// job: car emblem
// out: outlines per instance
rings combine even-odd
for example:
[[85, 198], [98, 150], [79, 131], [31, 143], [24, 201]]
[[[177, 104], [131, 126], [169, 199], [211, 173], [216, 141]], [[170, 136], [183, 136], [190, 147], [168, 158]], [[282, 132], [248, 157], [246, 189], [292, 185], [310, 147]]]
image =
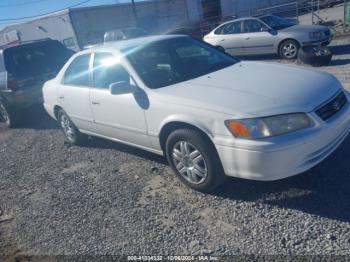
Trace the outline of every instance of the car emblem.
[[334, 101], [333, 108], [336, 112], [337, 111], [341, 108], [341, 104], [337, 101], [335, 103]]

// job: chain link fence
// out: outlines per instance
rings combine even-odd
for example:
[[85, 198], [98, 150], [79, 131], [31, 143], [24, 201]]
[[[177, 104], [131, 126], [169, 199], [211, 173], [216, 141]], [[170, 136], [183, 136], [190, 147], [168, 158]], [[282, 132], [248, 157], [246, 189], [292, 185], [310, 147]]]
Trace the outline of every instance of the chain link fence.
[[335, 35], [350, 34], [350, 0], [301, 0], [293, 2], [269, 6], [262, 8], [255, 8], [251, 7], [246, 10], [240, 10], [239, 14], [237, 12], [230, 14], [207, 18], [200, 21], [200, 27], [203, 35], [207, 33], [223, 22], [242, 17], [249, 16], [259, 16], [271, 14], [280, 16], [294, 20], [301, 24], [317, 24], [329, 26]]

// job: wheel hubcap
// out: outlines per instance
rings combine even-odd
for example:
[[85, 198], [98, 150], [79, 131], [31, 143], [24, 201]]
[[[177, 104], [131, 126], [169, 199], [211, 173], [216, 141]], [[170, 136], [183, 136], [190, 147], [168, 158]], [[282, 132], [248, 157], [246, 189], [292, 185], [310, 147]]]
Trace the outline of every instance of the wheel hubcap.
[[69, 120], [67, 116], [63, 115], [61, 117], [61, 126], [67, 138], [71, 141], [73, 141], [75, 137], [75, 133], [70, 120]]
[[295, 57], [295, 56], [297, 52], [297, 48], [294, 44], [290, 43], [285, 45], [284, 45], [282, 49], [283, 51], [283, 55], [288, 58], [292, 58]]
[[175, 166], [177, 170], [185, 179], [191, 183], [195, 184], [199, 184], [204, 182], [207, 177], [207, 166], [203, 157], [199, 150], [195, 146], [188, 142], [184, 141], [180, 141], [175, 144], [172, 153], [172, 158]]
[[7, 111], [3, 105], [1, 103], [0, 105], [0, 121], [7, 123], [9, 122], [9, 116]]

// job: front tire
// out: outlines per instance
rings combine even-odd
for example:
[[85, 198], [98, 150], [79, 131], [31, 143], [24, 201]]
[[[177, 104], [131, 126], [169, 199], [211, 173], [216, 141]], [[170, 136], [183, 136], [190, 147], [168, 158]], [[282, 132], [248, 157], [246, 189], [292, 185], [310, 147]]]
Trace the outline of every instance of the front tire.
[[300, 46], [298, 42], [294, 40], [286, 40], [280, 44], [279, 51], [281, 58], [290, 60], [292, 59], [296, 59], [297, 57]]
[[58, 123], [60, 127], [64, 134], [66, 142], [73, 145], [83, 145], [86, 140], [86, 136], [79, 132], [79, 130], [77, 129], [64, 110], [60, 109], [62, 110], [59, 110], [57, 115]]
[[168, 162], [182, 182], [191, 188], [206, 193], [213, 191], [224, 182], [225, 177], [221, 162], [215, 149], [211, 142], [206, 137], [196, 130], [190, 129], [179, 129], [171, 133], [167, 139], [166, 144], [166, 154]]
[[4, 124], [9, 128], [13, 128], [17, 126], [18, 122], [18, 116], [17, 116], [13, 113], [7, 109], [7, 108], [4, 104], [4, 103], [0, 101], [0, 122], [6, 123]]

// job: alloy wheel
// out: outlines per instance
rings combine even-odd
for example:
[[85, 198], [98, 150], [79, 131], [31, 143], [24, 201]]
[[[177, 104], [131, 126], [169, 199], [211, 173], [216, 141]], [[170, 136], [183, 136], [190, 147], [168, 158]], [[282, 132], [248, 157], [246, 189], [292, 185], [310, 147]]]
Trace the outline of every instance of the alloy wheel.
[[73, 127], [71, 122], [68, 117], [64, 114], [61, 117], [61, 121], [60, 121], [62, 129], [64, 132], [69, 141], [74, 141], [75, 139], [76, 134], [75, 133], [74, 127]]
[[296, 57], [298, 49], [296, 45], [293, 43], [287, 43], [289, 44], [285, 44], [282, 48], [282, 50], [283, 56], [289, 59]]
[[172, 156], [173, 162], [176, 168], [180, 175], [188, 181], [193, 184], [199, 184], [203, 183], [206, 179], [208, 174], [207, 171], [207, 166], [204, 158], [198, 149], [192, 144], [186, 141], [178, 141], [174, 146], [172, 152]]

